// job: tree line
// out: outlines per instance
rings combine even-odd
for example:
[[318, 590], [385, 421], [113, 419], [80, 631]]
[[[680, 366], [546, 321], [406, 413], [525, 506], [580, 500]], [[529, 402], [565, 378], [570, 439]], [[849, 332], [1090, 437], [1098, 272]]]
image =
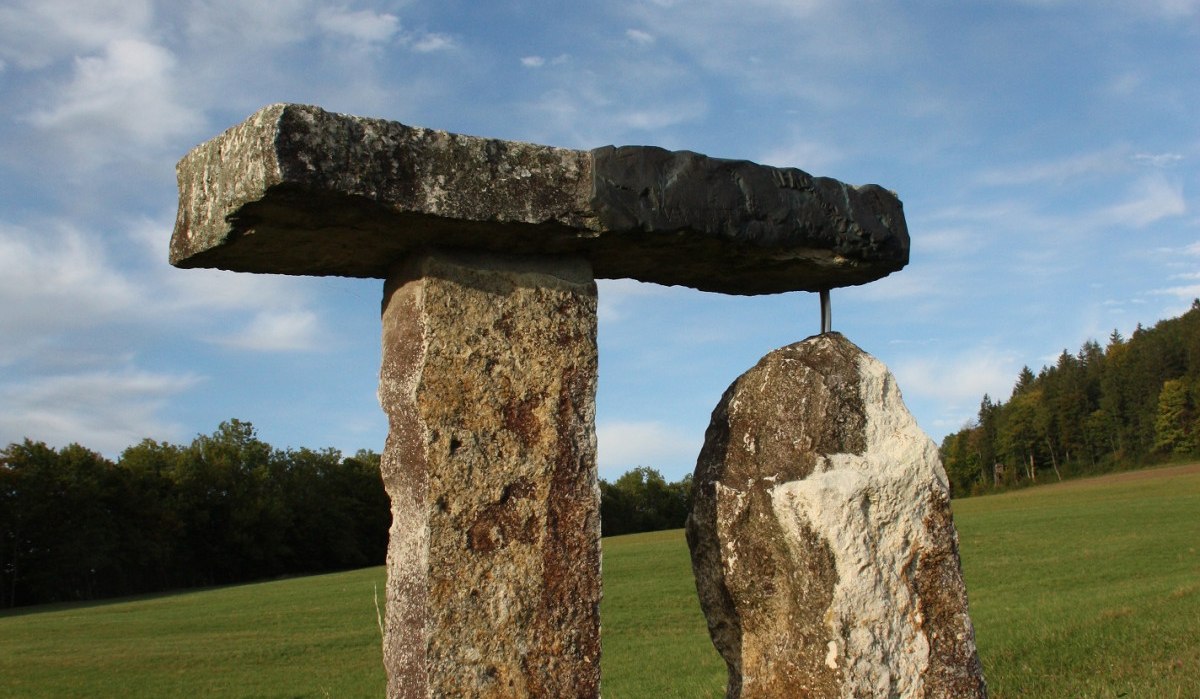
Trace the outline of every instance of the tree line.
[[940, 453], [955, 495], [975, 494], [1053, 479], [1110, 471], [1118, 467], [1200, 455], [1200, 299], [1181, 317], [1161, 321], [1148, 330], [1140, 325], [1127, 340], [1114, 330], [1103, 348], [1095, 340], [1086, 342], [1075, 355], [1063, 350], [1056, 363], [1035, 374], [1027, 366], [1021, 370], [1007, 403], [984, 396], [976, 418], [962, 429], [944, 438]]
[[344, 459], [338, 450], [278, 450], [258, 439], [251, 423], [233, 420], [183, 446], [145, 441], [124, 451], [115, 463], [77, 444], [57, 450], [29, 440], [0, 450], [0, 607], [91, 599], [378, 565], [384, 561], [391, 514], [379, 473], [379, 455], [365, 450]]
[[690, 474], [675, 482], [667, 482], [660, 472], [652, 468], [641, 466], [627, 472], [611, 483], [601, 479], [601, 529], [604, 536], [611, 536], [634, 533], [682, 528], [691, 509], [692, 497], [692, 478]]
[[[384, 563], [390, 523], [389, 503], [381, 481], [378, 453], [362, 450], [347, 458], [335, 449], [278, 450], [258, 438], [252, 423], [233, 419], [184, 446], [146, 440], [125, 450], [115, 462], [75, 443], [57, 450], [29, 439], [0, 451], [0, 608], [121, 596], [192, 587], [217, 585], [378, 565]], [[602, 530], [604, 536], [682, 527], [690, 506], [690, 477], [670, 484], [654, 469], [639, 467], [610, 483], [600, 480]]]

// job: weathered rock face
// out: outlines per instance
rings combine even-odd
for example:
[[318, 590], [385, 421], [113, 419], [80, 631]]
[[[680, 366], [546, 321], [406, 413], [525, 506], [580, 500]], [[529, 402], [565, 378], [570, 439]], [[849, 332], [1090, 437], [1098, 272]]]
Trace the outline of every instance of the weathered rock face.
[[520, 254], [565, 254], [586, 257], [598, 278], [629, 278], [740, 295], [826, 289], [869, 282], [902, 268], [908, 262], [909, 240], [901, 203], [893, 193], [874, 185], [856, 187], [803, 172], [650, 147], [608, 147], [582, 151], [459, 135], [380, 120], [333, 114], [311, 106], [274, 104], [192, 151], [178, 164], [179, 208], [171, 248], [172, 265], [267, 273], [384, 277], [396, 259], [427, 246]]
[[385, 651], [389, 697], [599, 697], [599, 607], [600, 595], [599, 500], [595, 465], [596, 291], [587, 262], [579, 258], [551, 259], [429, 253], [414, 256], [394, 270], [385, 287], [380, 399], [391, 423], [382, 469], [394, 512], [389, 551]]
[[851, 697], [960, 698], [986, 696], [963, 584], [946, 480], [934, 443], [915, 425], [887, 368], [835, 332], [775, 350], [733, 383], [716, 407], [695, 472], [696, 498], [687, 528], [698, 589], [713, 640], [729, 667], [728, 696], [761, 699], [780, 697]]

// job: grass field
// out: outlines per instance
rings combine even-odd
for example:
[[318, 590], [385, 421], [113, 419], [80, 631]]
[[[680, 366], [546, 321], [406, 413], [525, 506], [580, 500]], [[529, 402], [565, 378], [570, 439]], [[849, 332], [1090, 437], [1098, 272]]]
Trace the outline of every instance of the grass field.
[[964, 568], [980, 652], [992, 697], [1136, 697], [1148, 699], [1200, 699], [1200, 469], [1194, 465], [1121, 474], [954, 502]]
[[[993, 697], [1097, 697], [1200, 698], [1200, 470], [1195, 466], [1124, 474], [954, 502], [979, 649]], [[382, 595], [382, 569], [367, 570], [110, 603], [24, 610], [0, 615], [0, 697], [381, 697], [383, 689], [375, 599], [376, 586]], [[604, 696], [608, 699], [655, 697], [721, 697], [725, 668], [709, 642], [695, 594], [681, 531], [606, 538], [604, 569], [606, 597], [602, 608]]]

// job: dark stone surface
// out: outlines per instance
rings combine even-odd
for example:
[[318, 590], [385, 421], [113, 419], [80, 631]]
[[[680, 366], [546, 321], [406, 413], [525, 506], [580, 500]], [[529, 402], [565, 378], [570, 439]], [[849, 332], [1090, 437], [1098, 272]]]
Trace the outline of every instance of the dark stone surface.
[[628, 278], [734, 294], [753, 294], [838, 287], [869, 282], [902, 268], [908, 261], [909, 241], [901, 204], [894, 194], [874, 185], [855, 187], [800, 171], [649, 147], [607, 147], [582, 151], [459, 135], [382, 120], [333, 114], [312, 106], [272, 105], [189, 153], [178, 165], [180, 206], [171, 246], [171, 263], [181, 267], [209, 267], [251, 272], [384, 278], [391, 265], [410, 251], [430, 246], [519, 254], [574, 254], [588, 258], [598, 278]]

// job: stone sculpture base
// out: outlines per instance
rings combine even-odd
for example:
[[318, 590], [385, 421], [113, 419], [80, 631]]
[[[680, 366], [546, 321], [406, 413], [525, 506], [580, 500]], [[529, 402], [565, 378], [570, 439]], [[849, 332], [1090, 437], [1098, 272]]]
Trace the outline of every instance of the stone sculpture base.
[[922, 432], [904, 406], [893, 377], [883, 365], [838, 334], [830, 332], [772, 352], [729, 387], [714, 412], [695, 474], [695, 500], [687, 531], [699, 593], [713, 640], [729, 667], [728, 698], [916, 697], [954, 699], [987, 697], [962, 580], [946, 477], [933, 442]]
[[380, 399], [391, 423], [382, 468], [392, 506], [384, 651], [389, 697], [599, 697], [599, 627], [600, 577], [599, 508], [595, 454], [596, 290], [589, 264], [581, 258], [527, 258], [425, 252], [396, 267], [385, 285]]

